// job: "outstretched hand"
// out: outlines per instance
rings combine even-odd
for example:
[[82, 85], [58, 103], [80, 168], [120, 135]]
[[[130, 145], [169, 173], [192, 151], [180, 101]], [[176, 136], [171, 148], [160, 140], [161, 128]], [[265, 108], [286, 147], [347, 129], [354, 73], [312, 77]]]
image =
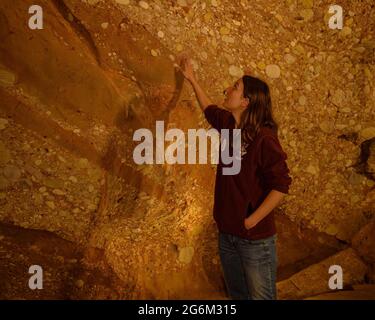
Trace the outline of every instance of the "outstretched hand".
[[181, 55], [178, 62], [179, 62], [177, 66], [180, 71], [181, 71], [185, 78], [191, 82], [196, 79], [195, 78], [193, 67], [191, 61], [191, 59], [186, 55]]

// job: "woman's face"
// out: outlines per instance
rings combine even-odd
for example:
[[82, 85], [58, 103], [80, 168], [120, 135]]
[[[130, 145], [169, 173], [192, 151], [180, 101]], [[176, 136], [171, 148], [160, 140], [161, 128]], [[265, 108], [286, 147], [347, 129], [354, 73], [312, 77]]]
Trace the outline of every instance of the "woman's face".
[[246, 108], [248, 104], [248, 99], [243, 97], [243, 93], [244, 87], [243, 83], [242, 78], [239, 78], [234, 84], [234, 85], [224, 90], [224, 95], [225, 93], [226, 97], [223, 103], [223, 107], [231, 111], [238, 109]]

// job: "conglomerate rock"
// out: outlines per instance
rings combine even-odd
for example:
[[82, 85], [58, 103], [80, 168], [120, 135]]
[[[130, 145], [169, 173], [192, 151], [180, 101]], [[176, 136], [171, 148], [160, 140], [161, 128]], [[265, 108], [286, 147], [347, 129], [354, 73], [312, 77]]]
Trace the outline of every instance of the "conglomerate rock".
[[[131, 154], [137, 144], [132, 137], [137, 128], [155, 129], [155, 120], [165, 120], [165, 129], [209, 128], [191, 89], [174, 66], [181, 51], [189, 51], [199, 82], [216, 104], [222, 103], [222, 91], [246, 72], [262, 78], [270, 84], [275, 117], [280, 125], [279, 138], [287, 155], [293, 181], [289, 194], [277, 210], [279, 269], [281, 297], [300, 298], [325, 292], [328, 262], [338, 259], [351, 270], [359, 272], [354, 282], [365, 282], [366, 255], [374, 246], [374, 238], [357, 233], [374, 217], [374, 152], [375, 122], [374, 118], [375, 88], [375, 8], [372, 0], [339, 2], [344, 10], [344, 29], [331, 31], [328, 26], [328, 6], [312, 0], [206, 1], [38, 0], [43, 10], [43, 30], [28, 29], [30, 0], [1, 0], [0, 8], [0, 222], [21, 227], [18, 231], [21, 239], [25, 228], [51, 232], [88, 250], [101, 250], [102, 257], [131, 292], [118, 298], [225, 298], [225, 291], [217, 248], [217, 232], [212, 217], [215, 165], [172, 165], [168, 164], [136, 165]], [[363, 260], [349, 247], [354, 236], [353, 246]]]
[[278, 295], [280, 299], [293, 299], [304, 298], [328, 292], [332, 292], [332, 290], [329, 286], [329, 280], [332, 274], [328, 273], [330, 266], [339, 266], [342, 268], [343, 278], [343, 288], [347, 288], [355, 284], [362, 283], [368, 270], [366, 264], [361, 260], [353, 249], [349, 248], [334, 255], [295, 274], [289, 278], [278, 283]]

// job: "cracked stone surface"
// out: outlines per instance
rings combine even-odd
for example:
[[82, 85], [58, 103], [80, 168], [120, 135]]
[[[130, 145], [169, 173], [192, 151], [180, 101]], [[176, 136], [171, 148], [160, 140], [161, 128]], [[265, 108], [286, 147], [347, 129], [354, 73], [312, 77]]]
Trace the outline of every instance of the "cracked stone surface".
[[[191, 89], [174, 67], [179, 53], [188, 51], [201, 84], [216, 103], [222, 103], [222, 90], [244, 74], [249, 73], [264, 79], [270, 84], [275, 116], [281, 127], [279, 138], [287, 155], [293, 181], [289, 194], [276, 211], [279, 238], [278, 292], [281, 299], [327, 298], [328, 264], [341, 264], [348, 275], [344, 288], [351, 288], [350, 296], [371, 296], [375, 279], [373, 226], [375, 195], [374, 185], [375, 93], [375, 8], [372, 0], [357, 2], [341, 0], [345, 16], [343, 30], [330, 30], [328, 9], [314, 0], [204, 1], [40, 0], [44, 15], [44, 30], [27, 29], [29, 0], [1, 0], [0, 5], [0, 243], [1, 274], [7, 274], [0, 282], [1, 297], [6, 299], [29, 298], [82, 299], [86, 298], [145, 299], [227, 299], [217, 249], [217, 231], [212, 217], [215, 165], [136, 165], [131, 157], [134, 149], [133, 132], [139, 128], [155, 129], [155, 120], [165, 120], [165, 128], [209, 128]], [[24, 288], [28, 266], [37, 262], [46, 266], [49, 290], [42, 293]]]

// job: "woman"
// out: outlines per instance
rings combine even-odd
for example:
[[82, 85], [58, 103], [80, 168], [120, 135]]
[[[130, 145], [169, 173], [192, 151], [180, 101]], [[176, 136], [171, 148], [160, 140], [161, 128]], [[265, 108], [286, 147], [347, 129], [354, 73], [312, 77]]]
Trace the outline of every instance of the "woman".
[[214, 216], [219, 232], [219, 253], [227, 290], [231, 299], [269, 299], [276, 300], [276, 281], [277, 259], [276, 243], [277, 237], [273, 210], [288, 192], [292, 180], [288, 174], [289, 170], [286, 163], [287, 155], [282, 149], [278, 139], [278, 127], [272, 116], [272, 107], [269, 88], [267, 84], [257, 78], [245, 75], [224, 91], [226, 97], [223, 104], [223, 109], [212, 103], [200, 86], [195, 77], [189, 58], [183, 57], [179, 67], [186, 79], [192, 84], [198, 100], [208, 122], [217, 130], [226, 129], [241, 129], [241, 171], [236, 175], [222, 175], [222, 169], [224, 165], [220, 158], [216, 173], [214, 211]]

